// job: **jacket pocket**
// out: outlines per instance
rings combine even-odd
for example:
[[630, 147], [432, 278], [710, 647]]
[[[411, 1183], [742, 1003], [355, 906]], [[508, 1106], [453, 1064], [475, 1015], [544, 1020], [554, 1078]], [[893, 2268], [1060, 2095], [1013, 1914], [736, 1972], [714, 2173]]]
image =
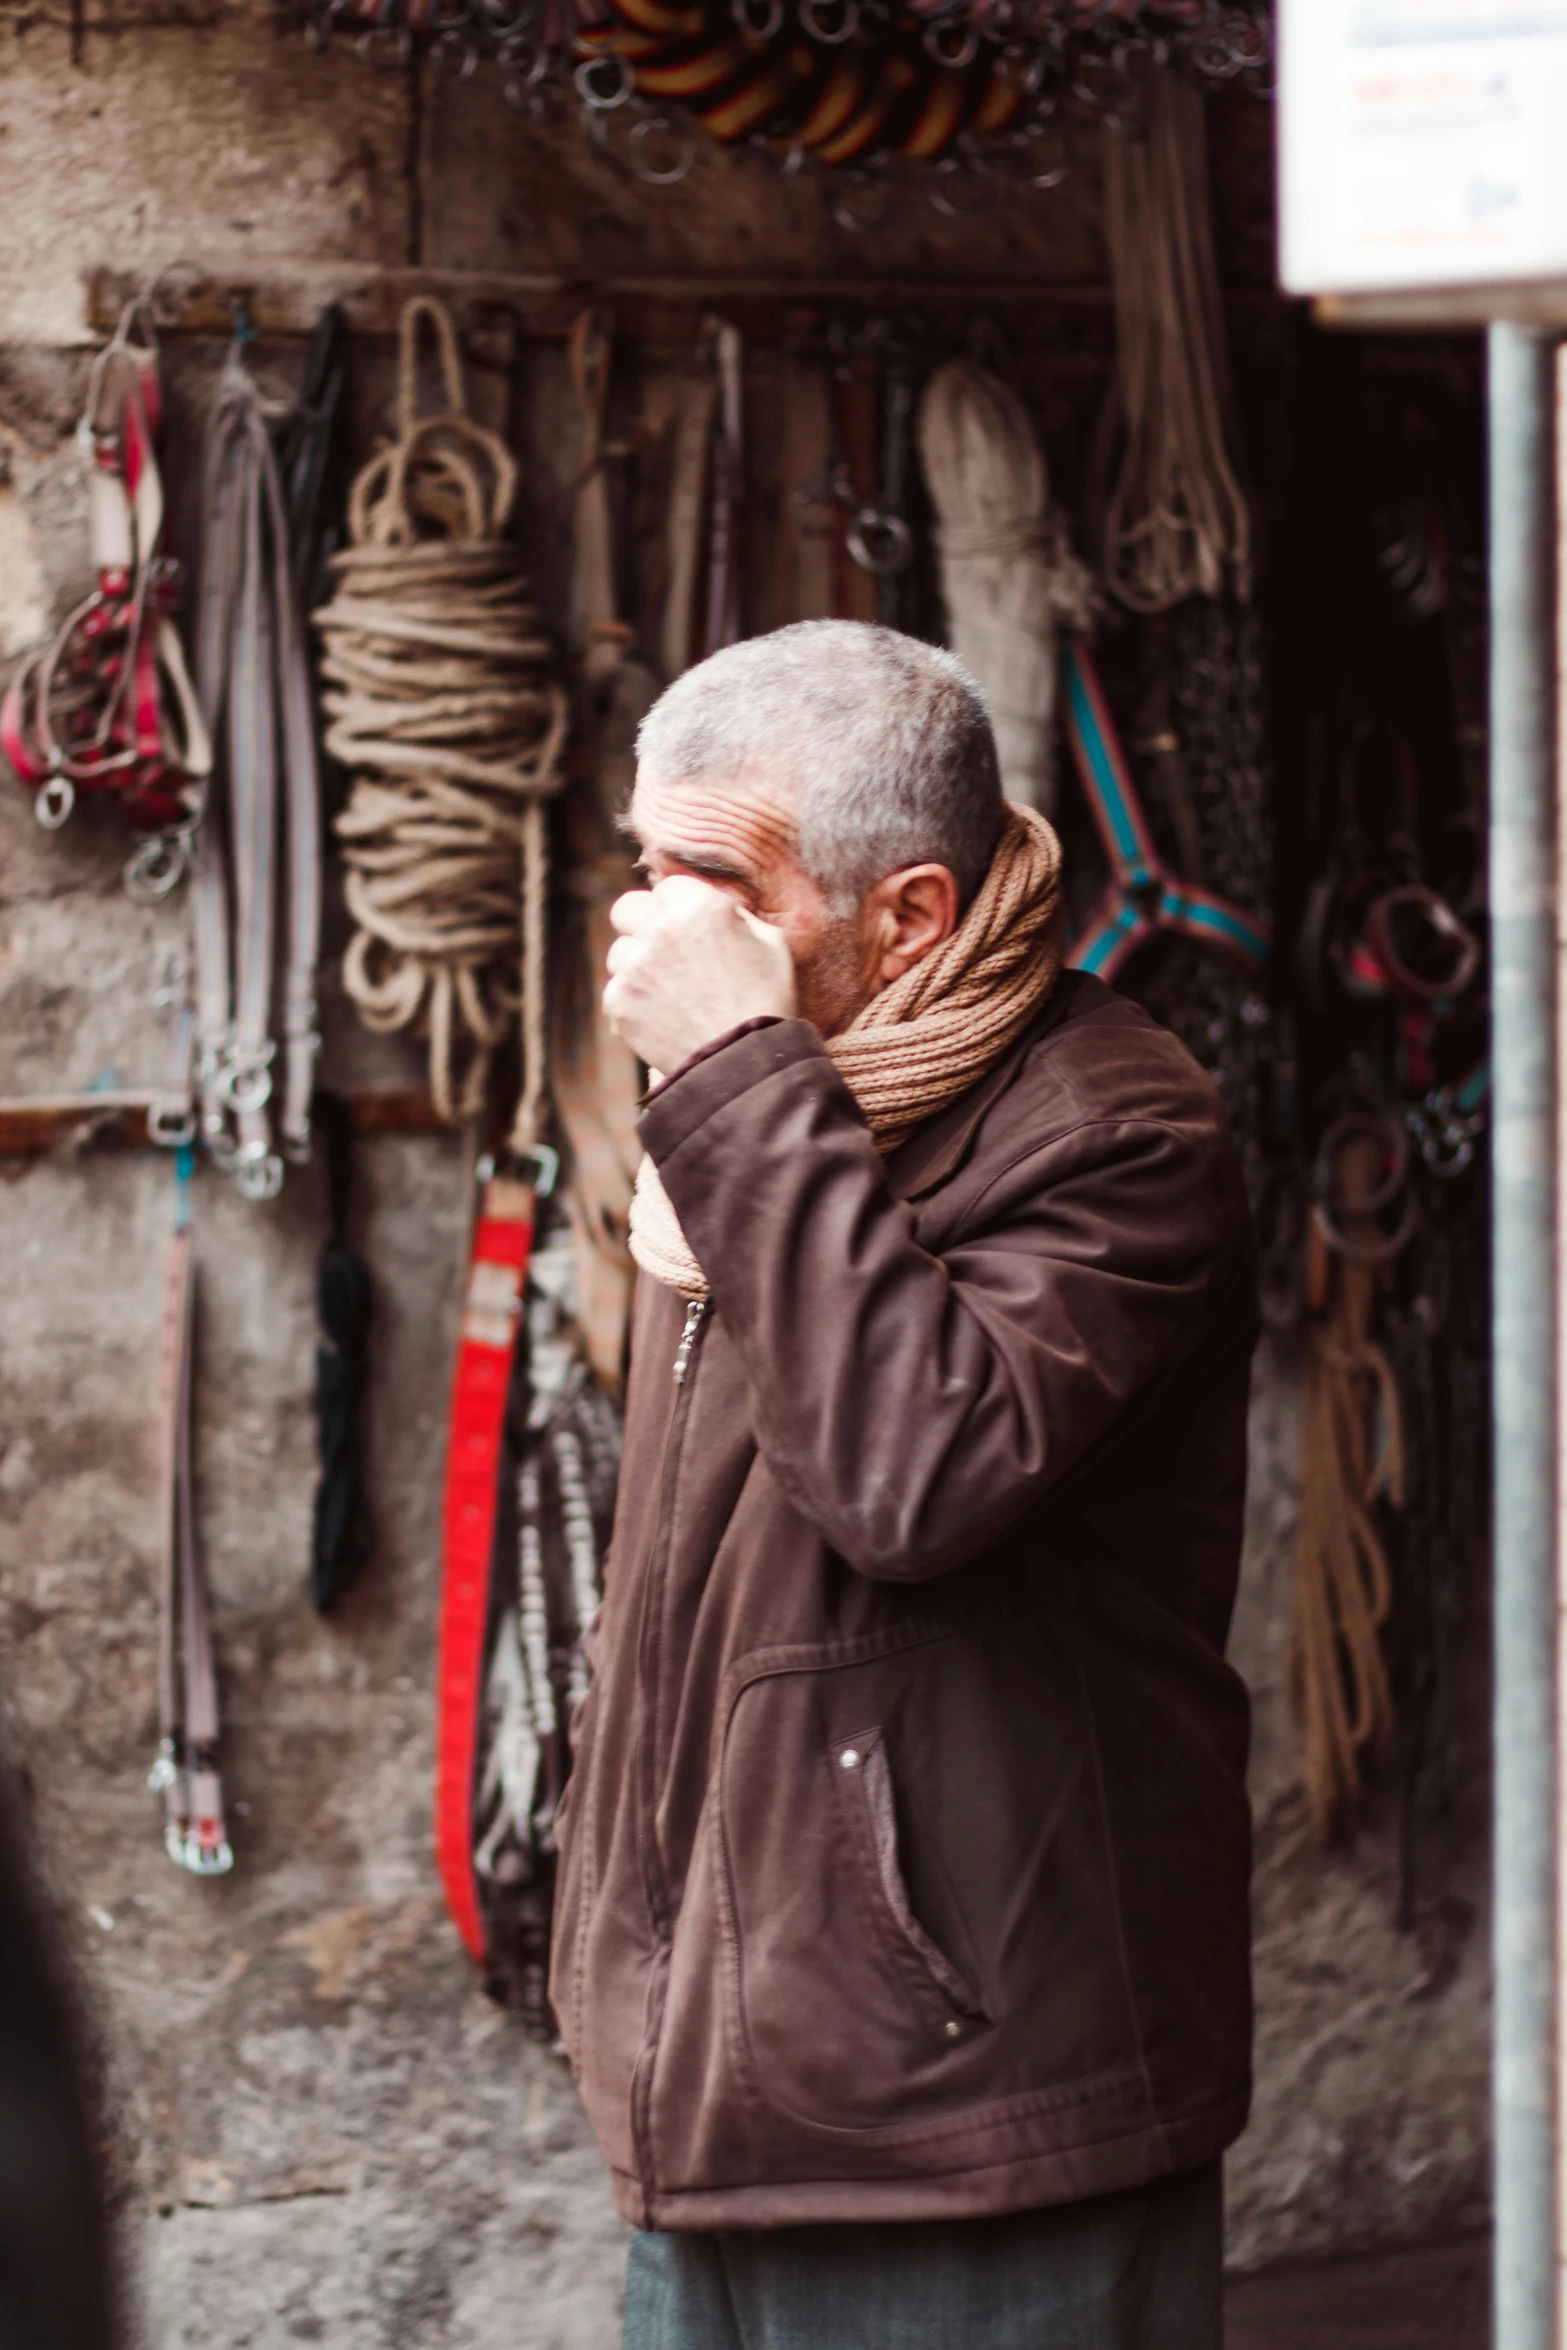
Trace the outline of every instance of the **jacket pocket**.
[[[768, 2104], [809, 2125], [868, 2133], [934, 2129], [1001, 2095], [1062, 2097], [1140, 2061], [1137, 2033], [1127, 1997], [1117, 1907], [1080, 1672], [1070, 1645], [1050, 1619], [996, 1619], [902, 1627], [883, 1641], [767, 1657], [736, 1689], [726, 1715], [718, 1794], [716, 1895], [727, 1956], [724, 1997], [752, 2087]], [[692, 1999], [712, 2000], [712, 1954], [682, 1913], [693, 1956]]]
[[987, 2010], [979, 1995], [914, 1914], [901, 1860], [896, 1794], [884, 1731], [878, 1726], [832, 1743], [831, 1760], [844, 1801], [846, 1826], [868, 1876], [874, 1902], [879, 1904], [890, 1932], [891, 1954], [906, 1971], [912, 1962], [914, 1986], [932, 1988], [942, 2002], [967, 2018], [986, 2018]]

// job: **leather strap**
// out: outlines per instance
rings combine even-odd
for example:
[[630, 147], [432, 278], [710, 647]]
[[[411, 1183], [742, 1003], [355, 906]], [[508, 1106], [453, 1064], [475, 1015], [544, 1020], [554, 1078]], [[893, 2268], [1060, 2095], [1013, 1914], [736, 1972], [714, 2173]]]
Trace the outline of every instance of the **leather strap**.
[[599, 1002], [604, 961], [612, 940], [607, 910], [616, 896], [636, 885], [632, 862], [618, 843], [617, 822], [634, 782], [636, 727], [657, 694], [657, 683], [643, 664], [627, 657], [631, 631], [618, 619], [610, 515], [602, 462], [602, 434], [612, 355], [611, 325], [603, 315], [585, 310], [574, 324], [569, 346], [573, 385], [584, 430], [575, 517], [575, 599], [592, 727], [592, 775], [573, 793], [568, 813], [572, 855], [564, 889], [579, 913], [561, 962], [554, 1007], [553, 1092], [571, 1151], [570, 1213], [581, 1326], [595, 1375], [607, 1392], [618, 1396], [623, 1378], [626, 1330], [634, 1271], [627, 1241], [630, 1200], [640, 1148], [634, 1131], [642, 1079], [634, 1056], [603, 1020]]
[[875, 355], [868, 352], [845, 353], [834, 371], [834, 392], [838, 406], [838, 431], [848, 496], [840, 506], [838, 517], [840, 554], [839, 593], [841, 616], [864, 622], [876, 622], [880, 616], [878, 582], [854, 550], [851, 517], [873, 506], [877, 489], [877, 442], [878, 370]]
[[743, 344], [738, 328], [712, 320], [706, 328], [719, 391], [712, 435], [705, 652], [710, 654], [736, 642], [740, 635], [740, 523], [743, 492]]
[[1087, 926], [1068, 950], [1066, 964], [1111, 980], [1138, 947], [1159, 933], [1176, 933], [1225, 954], [1254, 974], [1266, 968], [1272, 945], [1271, 927], [1239, 906], [1172, 876], [1157, 855], [1086, 639], [1074, 635], [1066, 646], [1067, 735], [1112, 878]]
[[281, 800], [287, 840], [287, 955], [282, 984], [281, 1142], [292, 1158], [308, 1159], [316, 1038], [314, 989], [321, 914], [319, 787], [313, 706], [303, 633], [297, 614], [286, 508], [265, 409], [236, 346], [220, 384], [208, 443], [198, 664], [202, 705], [211, 730], [223, 740], [222, 822], [203, 827], [193, 904], [197, 976], [197, 1046], [203, 1142], [250, 1198], [274, 1197], [283, 1179], [271, 1112], [278, 1046], [272, 1032], [279, 888], [278, 845]]
[[708, 474], [708, 452], [718, 395], [717, 381], [705, 366], [681, 412], [676, 432], [667, 526], [668, 574], [662, 649], [664, 680], [670, 683], [692, 664], [695, 635], [695, 607], [701, 552], [703, 510]]
[[220, 1715], [209, 1596], [196, 1536], [193, 1493], [191, 1403], [194, 1344], [195, 1260], [189, 1196], [192, 1158], [186, 1146], [177, 1161], [175, 1228], [169, 1263], [161, 1353], [162, 1483], [162, 1568], [160, 1582], [159, 1749], [148, 1784], [166, 1799], [165, 1845], [172, 1861], [197, 1875], [226, 1873], [234, 1862], [225, 1827], [219, 1760]]
[[835, 548], [841, 541], [841, 520], [832, 480], [833, 434], [829, 410], [834, 388], [828, 370], [794, 340], [784, 345], [784, 406], [779, 457], [779, 622], [833, 616]]
[[443, 1572], [438, 1671], [437, 1783], [435, 1813], [437, 1856], [450, 1912], [468, 1949], [477, 1960], [484, 1955], [484, 1933], [474, 1861], [475, 1781], [483, 1667], [505, 1423], [538, 1200], [553, 1184], [553, 1154], [539, 1151], [535, 1179], [491, 1172], [485, 1182], [474, 1238], [455, 1369], [443, 1513]]

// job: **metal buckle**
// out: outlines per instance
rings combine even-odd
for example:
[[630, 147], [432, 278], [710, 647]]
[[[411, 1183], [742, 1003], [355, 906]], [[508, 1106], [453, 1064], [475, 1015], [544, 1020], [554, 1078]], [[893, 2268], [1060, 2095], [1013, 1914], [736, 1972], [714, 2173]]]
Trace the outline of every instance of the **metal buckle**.
[[536, 1143], [518, 1151], [509, 1147], [498, 1154], [484, 1154], [476, 1164], [476, 1178], [481, 1186], [488, 1184], [498, 1173], [508, 1173], [530, 1159], [535, 1165], [533, 1188], [538, 1198], [548, 1198], [556, 1187], [559, 1173], [559, 1153], [550, 1146]]
[[197, 1131], [196, 1117], [191, 1106], [166, 1102], [152, 1105], [147, 1112], [147, 1133], [149, 1142], [163, 1148], [181, 1148], [194, 1142]]
[[211, 1845], [204, 1845], [197, 1831], [183, 1833], [172, 1824], [166, 1831], [165, 1846], [170, 1859], [178, 1866], [195, 1875], [207, 1877], [220, 1875], [232, 1870], [234, 1856], [229, 1843], [223, 1837]]

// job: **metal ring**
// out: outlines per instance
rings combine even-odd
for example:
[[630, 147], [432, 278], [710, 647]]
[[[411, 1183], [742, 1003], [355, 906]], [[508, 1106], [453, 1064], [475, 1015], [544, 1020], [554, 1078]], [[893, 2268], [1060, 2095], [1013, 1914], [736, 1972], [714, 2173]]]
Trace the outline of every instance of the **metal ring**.
[[1228, 81], [1244, 70], [1244, 61], [1238, 56], [1233, 43], [1226, 33], [1219, 32], [1193, 42], [1188, 52], [1190, 63], [1197, 73], [1207, 79], [1217, 81]]
[[[961, 71], [971, 64], [978, 50], [979, 36], [972, 23], [940, 20], [926, 24], [923, 35], [923, 45], [928, 55], [941, 66], [956, 71]], [[956, 48], [949, 50], [945, 45], [943, 37], [955, 32], [958, 36]]]
[[[1070, 168], [1070, 156], [1067, 142], [1061, 131], [1040, 126], [1018, 133], [1016, 148], [1024, 156], [1024, 168], [1030, 184], [1037, 189], [1050, 190], [1060, 186], [1068, 176]], [[1048, 159], [1041, 168], [1035, 168], [1029, 150], [1042, 147]]]
[[364, 28], [355, 41], [355, 52], [379, 70], [396, 70], [406, 65], [413, 54], [413, 36], [407, 24], [395, 25], [377, 25]]
[[189, 870], [190, 846], [188, 836], [183, 833], [162, 833], [148, 837], [133, 852], [123, 869], [123, 887], [134, 903], [155, 906], [170, 895]]
[[[237, 1113], [255, 1112], [264, 1107], [272, 1096], [273, 1082], [270, 1067], [270, 1048], [264, 1058], [228, 1061], [218, 1073], [215, 1088], [223, 1101]], [[257, 1146], [248, 1146], [253, 1153]]]
[[1375, 1266], [1390, 1262], [1407, 1245], [1419, 1220], [1419, 1200], [1412, 1189], [1406, 1196], [1403, 1211], [1396, 1227], [1375, 1241], [1353, 1240], [1342, 1231], [1322, 1202], [1314, 1202], [1312, 1212], [1314, 1225], [1328, 1247], [1345, 1261], [1362, 1266]]
[[[1441, 897], [1421, 883], [1407, 883], [1383, 892], [1371, 905], [1365, 917], [1365, 932], [1395, 991], [1428, 1002], [1443, 1002], [1466, 991], [1478, 974], [1483, 956], [1478, 940]], [[1417, 911], [1427, 922], [1430, 933], [1452, 949], [1455, 957], [1453, 971], [1441, 981], [1426, 980], [1411, 969], [1397, 949], [1392, 936], [1392, 916], [1404, 910]]]
[[[634, 94], [635, 78], [629, 62], [623, 57], [611, 53], [581, 61], [574, 71], [574, 85], [584, 105], [596, 113], [611, 111], [625, 104]], [[596, 87], [593, 77], [608, 69], [618, 77], [613, 92], [603, 92]]]
[[236, 1190], [242, 1198], [252, 1202], [267, 1202], [278, 1197], [283, 1187], [284, 1169], [281, 1157], [267, 1150], [257, 1157], [247, 1158], [242, 1150], [234, 1175]]
[[454, 27], [441, 33], [433, 45], [432, 55], [450, 80], [460, 82], [470, 79], [478, 64], [479, 54], [477, 45]]
[[867, 504], [855, 514], [846, 534], [846, 550], [861, 568], [879, 578], [890, 578], [904, 572], [913, 558], [913, 537], [908, 523], [899, 516]]
[[[971, 157], [947, 155], [938, 162], [926, 187], [932, 206], [946, 218], [959, 221], [973, 220], [984, 216], [992, 207], [996, 194], [996, 177], [988, 166]], [[955, 203], [950, 190], [965, 185], [972, 187], [976, 194], [969, 200]]]
[[[731, 0], [731, 13], [737, 29], [744, 35], [763, 44], [771, 42], [782, 28], [784, 17], [783, 0]], [[760, 22], [754, 20], [760, 7]]]
[[[684, 180], [693, 169], [697, 153], [697, 142], [688, 127], [667, 113], [656, 113], [639, 120], [631, 131], [627, 144], [632, 168], [645, 184], [661, 187], [674, 185]], [[661, 135], [675, 138], [679, 143], [674, 162], [662, 168], [647, 161], [642, 151], [647, 139]]]
[[[890, 191], [886, 180], [873, 178], [866, 170], [844, 172], [832, 188], [829, 201], [831, 216], [839, 227], [855, 235], [870, 234], [885, 221], [890, 200]], [[873, 208], [873, 218], [861, 218], [853, 210], [848, 200], [855, 192], [872, 191], [880, 198], [879, 206]]]
[[[1351, 1111], [1338, 1117], [1325, 1132], [1316, 1155], [1312, 1185], [1319, 1201], [1330, 1203], [1341, 1212], [1356, 1215], [1375, 1215], [1390, 1205], [1407, 1182], [1410, 1143], [1405, 1128], [1384, 1113], [1373, 1111]], [[1345, 1145], [1360, 1138], [1380, 1144], [1388, 1166], [1382, 1180], [1363, 1199], [1350, 1204], [1344, 1196], [1339, 1176], [1339, 1159]]]
[[553, 63], [549, 50], [541, 48], [528, 51], [517, 43], [509, 56], [503, 51], [500, 58], [504, 73], [503, 94], [507, 104], [539, 113], [543, 105], [543, 86]]
[[74, 808], [76, 796], [74, 786], [68, 777], [62, 774], [56, 774], [47, 778], [38, 790], [34, 803], [35, 819], [44, 830], [53, 831], [60, 829], [69, 818]]
[[[798, 18], [801, 30], [811, 39], [822, 45], [835, 46], [851, 40], [858, 30], [860, 18], [859, 0], [799, 0]], [[842, 23], [837, 30], [824, 30], [819, 21], [822, 6], [841, 8]]]

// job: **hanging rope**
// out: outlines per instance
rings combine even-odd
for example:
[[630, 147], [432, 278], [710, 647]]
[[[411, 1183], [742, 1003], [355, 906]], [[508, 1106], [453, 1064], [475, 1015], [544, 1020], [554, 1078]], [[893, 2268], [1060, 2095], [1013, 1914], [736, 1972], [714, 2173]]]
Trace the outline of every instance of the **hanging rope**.
[[1244, 602], [1250, 597], [1251, 521], [1230, 455], [1228, 370], [1210, 214], [1204, 104], [1199, 92], [1164, 71], [1154, 78], [1145, 138], [1106, 128], [1106, 218], [1115, 290], [1118, 356], [1100, 439], [1100, 463], [1112, 477], [1104, 509], [1102, 573], [1115, 596], [1134, 611], [1163, 612], [1195, 594], [1216, 598], [1231, 584]]
[[1049, 814], [1054, 800], [1055, 630], [1059, 622], [1086, 629], [1092, 614], [1092, 582], [1069, 546], [1064, 517], [1050, 507], [1045, 464], [1030, 417], [1020, 398], [998, 377], [966, 360], [940, 367], [925, 389], [917, 422], [921, 459], [936, 516], [949, 644], [978, 680], [989, 704], [995, 729], [1004, 795]]
[[[506, 530], [516, 493], [516, 464], [501, 439], [469, 417], [452, 323], [439, 303], [420, 297], [407, 305], [401, 325], [398, 436], [360, 471], [349, 498], [349, 545], [332, 559], [335, 595], [315, 617], [322, 637], [329, 752], [355, 776], [349, 802], [335, 824], [345, 848], [347, 905], [357, 927], [343, 962], [344, 985], [367, 1026], [383, 1032], [414, 1028], [429, 1036], [431, 1093], [449, 1123], [479, 1115], [494, 1054], [520, 1010], [525, 1072], [512, 1141], [520, 1149], [539, 1139], [545, 1087], [544, 990], [546, 839], [543, 800], [559, 790], [568, 706]], [[420, 325], [433, 327], [444, 381], [445, 408], [420, 416], [417, 381]]]
[[1310, 1326], [1305, 1385], [1301, 1511], [1289, 1661], [1290, 1698], [1304, 1727], [1306, 1791], [1314, 1826], [1325, 1840], [1343, 1811], [1361, 1792], [1361, 1758], [1385, 1746], [1394, 1726], [1393, 1699], [1380, 1636], [1392, 1605], [1391, 1572], [1375, 1511], [1380, 1501], [1401, 1508], [1404, 1494], [1403, 1431], [1397, 1384], [1388, 1356], [1370, 1333], [1388, 1241], [1370, 1208], [1384, 1174], [1377, 1141], [1362, 1132], [1351, 1135], [1337, 1153], [1333, 1179], [1345, 1211], [1339, 1223], [1315, 1220], [1313, 1290], [1322, 1307]]

